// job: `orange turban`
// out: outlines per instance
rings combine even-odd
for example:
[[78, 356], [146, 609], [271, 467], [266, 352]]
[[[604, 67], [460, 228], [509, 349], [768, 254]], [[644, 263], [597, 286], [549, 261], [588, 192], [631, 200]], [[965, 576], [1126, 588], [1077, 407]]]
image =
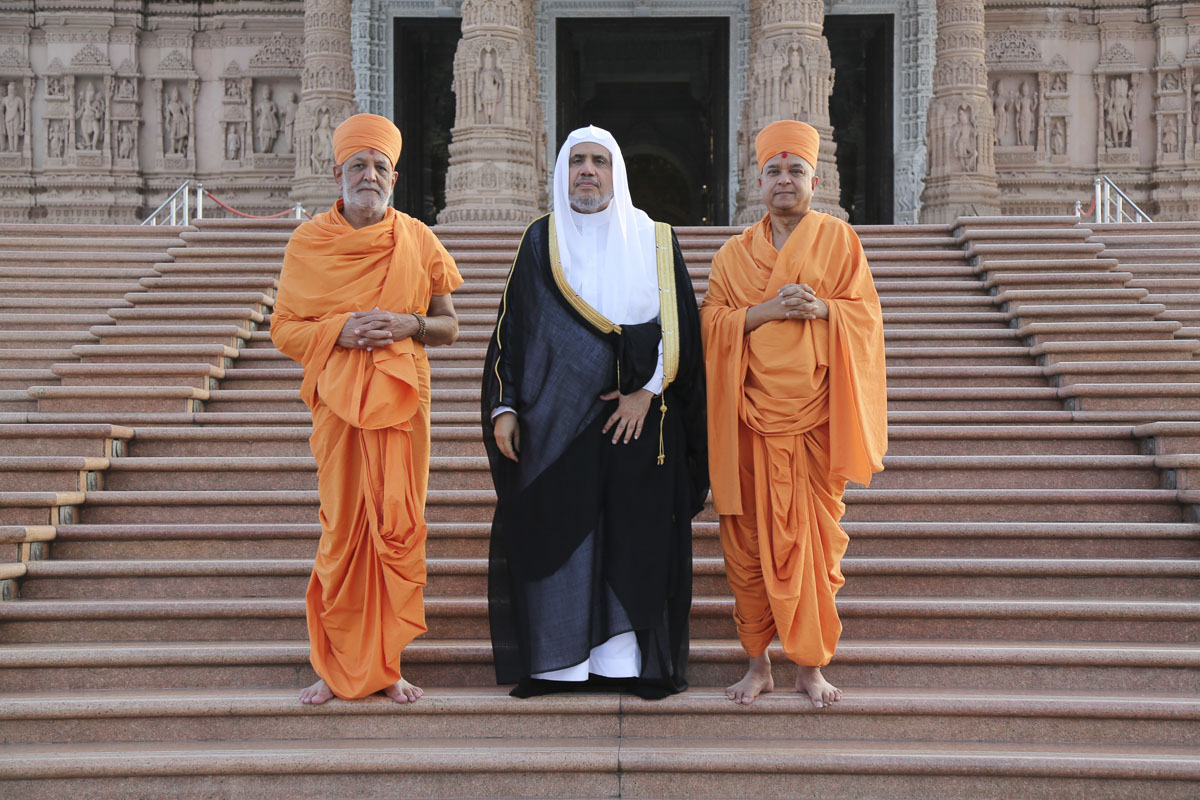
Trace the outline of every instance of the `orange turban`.
[[333, 134], [333, 153], [336, 164], [341, 165], [354, 154], [367, 149], [375, 149], [387, 155], [394, 169], [401, 151], [402, 143], [401, 132], [391, 120], [375, 114], [360, 113], [351, 116], [338, 125]]
[[755, 143], [757, 159], [761, 171], [769, 159], [782, 152], [795, 153], [810, 163], [816, 169], [820, 137], [816, 129], [807, 123], [790, 120], [775, 121], [763, 128], [756, 138]]

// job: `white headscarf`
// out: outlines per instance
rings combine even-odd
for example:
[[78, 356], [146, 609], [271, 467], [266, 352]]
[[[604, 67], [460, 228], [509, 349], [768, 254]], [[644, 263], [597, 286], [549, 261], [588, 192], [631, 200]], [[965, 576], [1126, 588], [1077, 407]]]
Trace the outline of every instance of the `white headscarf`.
[[[626, 168], [619, 146], [610, 132], [594, 126], [589, 126], [572, 132], [559, 150], [553, 178], [553, 199], [560, 259], [566, 280], [582, 299], [611, 321], [618, 324], [635, 324], [655, 319], [659, 312], [656, 252], [653, 221], [632, 204]], [[582, 142], [592, 142], [608, 149], [611, 155], [613, 198], [604, 210], [590, 214], [579, 213], [570, 207], [569, 158], [571, 148]]]

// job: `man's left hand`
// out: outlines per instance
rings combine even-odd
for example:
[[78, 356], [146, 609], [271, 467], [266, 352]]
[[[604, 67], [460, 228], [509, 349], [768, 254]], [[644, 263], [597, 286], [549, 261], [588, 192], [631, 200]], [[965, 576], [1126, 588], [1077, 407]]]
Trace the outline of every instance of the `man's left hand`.
[[640, 437], [645, 417], [649, 409], [653, 395], [649, 390], [640, 389], [628, 396], [615, 391], [601, 395], [599, 399], [608, 401], [619, 397], [618, 407], [609, 418], [602, 430], [602, 434], [606, 434], [615, 427], [612, 443], [616, 444], [623, 437], [624, 444]]
[[828, 320], [829, 309], [827, 304], [822, 300], [816, 297], [813, 288], [807, 284], [787, 284], [780, 290], [779, 294], [787, 311], [785, 317], [793, 319], [819, 319]]

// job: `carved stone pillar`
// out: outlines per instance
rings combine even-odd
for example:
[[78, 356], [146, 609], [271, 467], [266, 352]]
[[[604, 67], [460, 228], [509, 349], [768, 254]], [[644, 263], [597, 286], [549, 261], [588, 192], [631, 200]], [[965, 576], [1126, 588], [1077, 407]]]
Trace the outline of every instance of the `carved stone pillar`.
[[988, 93], [988, 75], [985, 61], [984, 0], [940, 0], [937, 5], [936, 66], [934, 72], [934, 94], [929, 106], [927, 125], [927, 169], [920, 217], [922, 223], [948, 223], [963, 215], [999, 215], [1000, 207], [994, 160], [995, 117]]
[[538, 83], [535, 61], [534, 0], [465, 0], [462, 7], [462, 36], [454, 61], [455, 122], [449, 147], [450, 159], [446, 185], [446, 206], [438, 215], [439, 224], [525, 224], [546, 207], [544, 179], [544, 128], [541, 107], [537, 101]]
[[301, 100], [294, 122], [296, 165], [292, 198], [306, 207], [312, 213], [325, 210], [338, 196], [333, 178], [332, 131], [340, 122], [357, 112], [351, 45], [351, 0], [304, 0], [304, 47]]
[[809, 123], [820, 132], [821, 142], [816, 171], [819, 181], [813, 200], [813, 208], [846, 219], [848, 215], [840, 206], [840, 187], [829, 115], [829, 98], [833, 90], [834, 77], [828, 44], [823, 35], [824, 0], [795, 0], [786, 3], [767, 0], [752, 0], [750, 8], [750, 70], [741, 129], [738, 134], [740, 172], [734, 224], [751, 224], [765, 213], [757, 180], [759, 173], [754, 145], [755, 136], [768, 124], [781, 119], [794, 119]]

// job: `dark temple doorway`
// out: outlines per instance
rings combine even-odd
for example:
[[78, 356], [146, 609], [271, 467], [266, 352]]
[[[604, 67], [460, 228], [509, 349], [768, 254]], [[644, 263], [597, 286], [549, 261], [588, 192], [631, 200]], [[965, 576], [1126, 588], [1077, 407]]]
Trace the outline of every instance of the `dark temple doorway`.
[[436, 223], [436, 215], [445, 205], [445, 181], [449, 163], [450, 131], [454, 124], [455, 96], [452, 89], [454, 55], [461, 33], [461, 20], [457, 18], [397, 18], [394, 29], [395, 121], [403, 136], [403, 145], [398, 167], [399, 174], [393, 198], [396, 208], [430, 225]]
[[633, 203], [654, 219], [676, 225], [711, 225], [728, 223], [728, 83], [729, 20], [725, 18], [586, 19], [561, 17], [557, 23], [557, 74], [556, 147], [572, 130], [590, 123], [611, 131], [620, 145], [627, 166]]
[[857, 15], [826, 15], [824, 33], [829, 45], [835, 76], [833, 93], [830, 99], [830, 114], [841, 188], [841, 204], [853, 224], [892, 224], [894, 211], [893, 122], [894, 17], [890, 15]]

